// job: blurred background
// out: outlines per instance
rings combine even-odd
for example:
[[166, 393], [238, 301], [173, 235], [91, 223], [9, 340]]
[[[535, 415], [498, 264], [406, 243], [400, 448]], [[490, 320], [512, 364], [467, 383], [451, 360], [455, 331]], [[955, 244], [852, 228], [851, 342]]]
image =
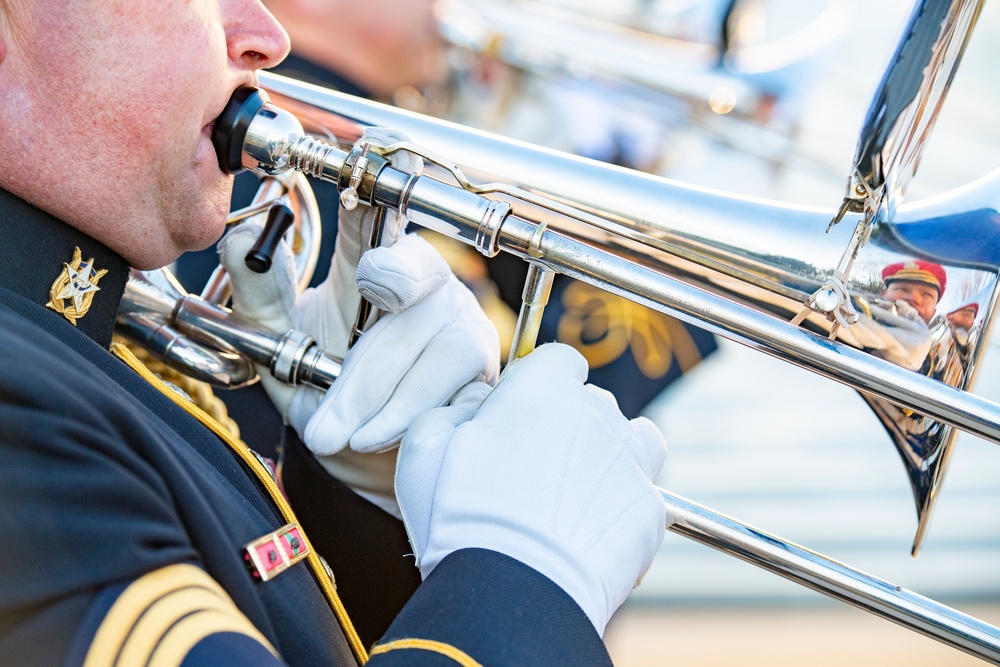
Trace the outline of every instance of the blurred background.
[[[451, 43], [452, 87], [445, 116], [495, 132], [721, 190], [832, 210], [841, 202], [859, 130], [871, 96], [912, 7], [908, 0], [878, 2], [765, 0], [741, 2], [674, 0], [603, 3], [581, 0], [438, 3], [443, 30]], [[660, 486], [735, 518], [995, 624], [1000, 624], [1000, 456], [997, 446], [960, 434], [920, 557], [909, 556], [917, 521], [911, 493], [898, 454], [868, 408], [854, 391], [720, 339], [718, 349], [660, 393], [643, 411], [665, 432], [671, 450]], [[978, 663], [971, 657], [670, 533], [647, 576], [612, 622], [607, 637], [616, 664], [623, 667], [669, 664], [961, 665]], [[1000, 78], [1000, 6], [987, 4], [906, 199], [912, 201], [946, 192], [1000, 168]], [[1000, 402], [1000, 340], [993, 338], [979, 374], [975, 393]], [[623, 27], [625, 40], [608, 42], [596, 23]]]

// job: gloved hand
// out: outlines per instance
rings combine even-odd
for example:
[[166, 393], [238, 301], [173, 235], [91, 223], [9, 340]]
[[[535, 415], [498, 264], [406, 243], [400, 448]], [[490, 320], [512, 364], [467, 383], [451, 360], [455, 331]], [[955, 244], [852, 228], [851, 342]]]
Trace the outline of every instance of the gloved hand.
[[871, 317], [862, 316], [849, 330], [859, 346], [870, 351], [877, 356], [909, 370], [918, 370], [929, 353], [931, 342], [931, 336], [929, 328], [914, 307], [905, 301], [897, 300], [894, 304], [895, 312], [885, 307], [877, 305], [871, 305]]
[[626, 420], [610, 393], [586, 384], [587, 364], [580, 354], [567, 345], [549, 343], [508, 367], [492, 394], [486, 385], [476, 383], [463, 388], [450, 406], [429, 411], [414, 421], [403, 440], [397, 464], [396, 493], [421, 575], [425, 578], [446, 555], [463, 548], [486, 548], [511, 556], [552, 579], [580, 605], [599, 633], [650, 564], [664, 537], [666, 518], [664, 502], [652, 483], [663, 467], [667, 447], [657, 428], [646, 418]]
[[[326, 281], [296, 297], [291, 250], [282, 242], [268, 273], [258, 274], [248, 270], [243, 259], [259, 234], [260, 227], [246, 222], [230, 232], [219, 245], [220, 260], [232, 279], [234, 310], [277, 333], [295, 328], [311, 335], [326, 352], [345, 358], [343, 373], [327, 394], [309, 387], [291, 387], [272, 378], [266, 368], [261, 371], [261, 382], [287, 424], [291, 425], [329, 471], [384, 508], [393, 513], [392, 482], [395, 457], [336, 455], [350, 443], [365, 452], [376, 452], [396, 445], [410, 421], [423, 410], [445, 404], [458, 389], [474, 378], [494, 382], [499, 369], [498, 336], [471, 294], [455, 279], [444, 261], [428, 243], [414, 235], [400, 236], [405, 221], [387, 210], [384, 242], [400, 239], [394, 246], [378, 248], [361, 256], [371, 232], [375, 210], [362, 205], [350, 213], [341, 208], [335, 252]], [[370, 328], [348, 354], [347, 343], [360, 300], [359, 290], [377, 306], [391, 312]], [[385, 146], [406, 138], [379, 128], [367, 130], [361, 140]], [[401, 152], [393, 155], [393, 165], [402, 170], [420, 169], [419, 160]]]
[[[245, 266], [244, 257], [260, 234], [261, 227], [251, 222], [243, 223], [229, 232], [218, 245], [220, 261], [229, 274], [232, 284], [234, 310], [275, 332], [283, 332], [293, 328], [310, 334], [322, 349], [340, 358], [344, 357], [361, 298], [355, 286], [355, 270], [371, 236], [377, 208], [360, 205], [352, 211], [339, 207], [338, 230], [334, 253], [326, 281], [296, 297], [294, 271], [290, 249], [283, 243], [279, 246], [270, 271], [264, 274], [253, 273]], [[292, 387], [275, 380], [267, 373], [261, 373], [261, 382], [287, 424], [292, 425], [301, 436], [306, 424], [322, 398], [322, 392]], [[408, 139], [405, 135], [385, 128], [368, 128], [359, 141], [384, 146]], [[383, 245], [392, 246], [402, 233], [406, 222], [395, 211], [386, 210]], [[391, 164], [398, 169], [414, 173], [422, 170], [422, 159], [400, 150], [391, 157]]]

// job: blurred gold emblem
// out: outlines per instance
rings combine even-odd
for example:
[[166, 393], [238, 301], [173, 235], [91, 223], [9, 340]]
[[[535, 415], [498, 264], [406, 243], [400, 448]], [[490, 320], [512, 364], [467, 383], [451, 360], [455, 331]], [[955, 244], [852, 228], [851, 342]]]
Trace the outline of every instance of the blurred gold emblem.
[[71, 263], [64, 263], [64, 269], [50, 287], [50, 299], [46, 306], [61, 314], [75, 326], [77, 320], [88, 313], [96, 292], [101, 289], [96, 284], [108, 271], [93, 269], [94, 257], [82, 262], [81, 248], [75, 247]]
[[581, 282], [573, 282], [563, 291], [562, 298], [564, 312], [558, 324], [558, 340], [574, 347], [585, 357], [592, 368], [609, 365], [630, 349], [637, 366], [643, 375], [654, 380], [663, 377], [670, 369], [675, 359], [683, 373], [699, 362], [702, 356], [691, 336], [683, 324], [675, 319]]

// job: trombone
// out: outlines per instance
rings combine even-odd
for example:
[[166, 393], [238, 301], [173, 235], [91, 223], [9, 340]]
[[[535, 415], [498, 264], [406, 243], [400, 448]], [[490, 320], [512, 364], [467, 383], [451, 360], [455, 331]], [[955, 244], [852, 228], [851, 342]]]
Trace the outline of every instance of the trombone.
[[[936, 30], [910, 107], [874, 110], [863, 133], [844, 201], [836, 211], [796, 208], [712, 192], [528, 146], [271, 75], [260, 75], [267, 93], [244, 88], [216, 127], [221, 162], [231, 170], [250, 168], [276, 178], [294, 171], [337, 183], [365, 204], [397, 208], [411, 221], [475, 247], [486, 256], [505, 250], [531, 263], [515, 356], [525, 354], [533, 344], [532, 328], [545, 301], [547, 279], [556, 271], [705, 327], [721, 335], [853, 387], [875, 401], [911, 475], [920, 524], [914, 550], [919, 546], [957, 427], [1000, 444], [1000, 407], [965, 392], [973, 379], [999, 291], [1000, 261], [981, 246], [934, 245], [935, 232], [959, 215], [972, 225], [999, 216], [996, 195], [1000, 172], [949, 196], [927, 203], [907, 204], [901, 200], [947, 86], [936, 85], [953, 73], [983, 3], [972, 0], [924, 0], [911, 21], [911, 31]], [[664, 491], [672, 530], [1000, 665], [1000, 629], [721, 515]], [[961, 351], [941, 328], [940, 376], [922, 375], [867, 353], [851, 335], [851, 325], [863, 316], [853, 310], [854, 296], [866, 294], [875, 268], [902, 256], [917, 256], [942, 262], [951, 275], [976, 279], [979, 313]], [[330, 385], [336, 375], [335, 363], [293, 332], [268, 339], [214, 306], [199, 305], [197, 298], [157, 288], [150, 278], [140, 297], [127, 295], [121, 318], [144, 318], [247, 355], [290, 381]], [[401, 128], [415, 141], [387, 149], [419, 152], [431, 166], [421, 175], [395, 171], [382, 156], [339, 147], [353, 143], [368, 124]], [[913, 79], [912, 71], [890, 69], [882, 83], [889, 87]], [[491, 174], [503, 174], [513, 185], [486, 183]], [[465, 155], [462, 168], [436, 155]], [[338, 142], [328, 144], [312, 137], [332, 134]]]

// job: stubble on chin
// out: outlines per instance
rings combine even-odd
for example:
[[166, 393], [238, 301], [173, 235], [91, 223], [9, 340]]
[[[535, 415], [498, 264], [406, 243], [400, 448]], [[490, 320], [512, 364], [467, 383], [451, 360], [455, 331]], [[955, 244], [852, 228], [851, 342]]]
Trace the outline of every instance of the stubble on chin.
[[230, 205], [233, 178], [220, 172], [208, 183], [196, 181], [202, 179], [189, 179], [186, 186], [179, 182], [165, 183], [157, 191], [156, 202], [158, 235], [161, 240], [159, 256], [146, 258], [148, 263], [160, 262], [160, 267], [168, 264], [185, 252], [204, 249], [219, 239], [224, 231]]

